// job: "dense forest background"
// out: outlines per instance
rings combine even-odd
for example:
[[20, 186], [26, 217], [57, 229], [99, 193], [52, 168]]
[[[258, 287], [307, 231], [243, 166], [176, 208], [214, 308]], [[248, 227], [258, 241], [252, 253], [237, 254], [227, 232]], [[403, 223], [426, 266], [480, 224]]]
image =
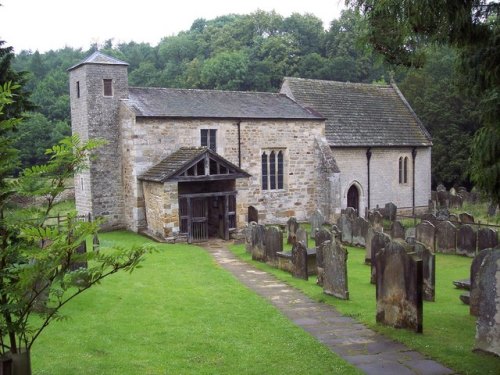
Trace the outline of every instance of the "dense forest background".
[[25, 51], [17, 53], [12, 65], [16, 71], [26, 71], [29, 79], [25, 87], [31, 92], [31, 100], [37, 107], [31, 112], [18, 132], [17, 146], [21, 151], [21, 162], [23, 167], [46, 161], [45, 150], [71, 132], [68, 79], [67, 69], [98, 49], [105, 53], [129, 63], [129, 82], [131, 86], [145, 86], [260, 91], [278, 91], [284, 76], [368, 83], [387, 83], [393, 78], [433, 137], [432, 172], [433, 186], [441, 182], [448, 187], [464, 185], [471, 187], [467, 174], [469, 152], [473, 134], [480, 127], [477, 109], [478, 98], [461, 93], [465, 80], [460, 74], [457, 52], [447, 45], [427, 45], [424, 65], [419, 68], [395, 68], [385, 65], [382, 58], [374, 52], [366, 38], [367, 29], [365, 19], [359, 13], [349, 10], [343, 12], [340, 18], [331, 22], [329, 29], [325, 31], [321, 19], [309, 14], [293, 14], [286, 18], [274, 12], [258, 11], [248, 15], [226, 15], [212, 20], [196, 19], [190, 29], [165, 38], [156, 46], [134, 42], [115, 44], [110, 39], [100, 46], [94, 45], [87, 51], [68, 47], [44, 53]]

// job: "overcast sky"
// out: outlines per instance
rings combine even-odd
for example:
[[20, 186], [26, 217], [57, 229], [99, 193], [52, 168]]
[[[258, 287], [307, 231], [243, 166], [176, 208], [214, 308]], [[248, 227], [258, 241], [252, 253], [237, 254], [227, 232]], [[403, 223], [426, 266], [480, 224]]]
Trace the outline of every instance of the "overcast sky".
[[113, 39], [115, 43], [132, 41], [139, 42], [147, 42], [155, 47], [163, 37], [177, 34], [179, 31], [188, 30], [195, 19], [199, 18], [212, 19], [218, 16], [231, 13], [242, 14], [249, 14], [259, 9], [267, 11], [274, 10], [285, 17], [295, 12], [300, 14], [311, 13], [322, 19], [326, 29], [332, 20], [338, 18], [344, 6], [344, 0], [188, 0], [169, 1], [165, 0], [8, 0], [0, 0], [0, 40], [6, 41], [6, 45], [14, 47], [16, 53], [26, 50], [45, 52], [52, 49], [60, 49], [66, 46], [86, 49], [93, 43], [102, 43], [108, 39]]

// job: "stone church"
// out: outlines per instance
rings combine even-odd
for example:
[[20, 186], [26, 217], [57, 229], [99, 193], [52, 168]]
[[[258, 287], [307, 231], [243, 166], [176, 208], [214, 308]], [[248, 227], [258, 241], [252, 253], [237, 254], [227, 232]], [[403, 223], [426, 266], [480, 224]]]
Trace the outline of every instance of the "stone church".
[[79, 213], [105, 218], [106, 229], [123, 228], [147, 233], [162, 238], [185, 238], [190, 242], [215, 237], [228, 239], [233, 231], [243, 228], [248, 221], [267, 223], [284, 223], [291, 216], [304, 221], [318, 208], [331, 223], [345, 207], [354, 207], [360, 214], [391, 201], [401, 208], [411, 210], [427, 207], [431, 185], [431, 138], [396, 86], [359, 84], [292, 78], [285, 78], [280, 93], [266, 93], [185, 89], [129, 87], [126, 62], [96, 52], [69, 69], [72, 131], [82, 139], [99, 138], [108, 141], [90, 161], [90, 168], [75, 177], [76, 206]]

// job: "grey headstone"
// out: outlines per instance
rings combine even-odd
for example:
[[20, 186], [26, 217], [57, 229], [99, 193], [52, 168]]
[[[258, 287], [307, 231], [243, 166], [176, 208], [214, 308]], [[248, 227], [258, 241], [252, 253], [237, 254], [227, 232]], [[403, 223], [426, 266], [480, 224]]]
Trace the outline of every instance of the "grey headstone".
[[447, 221], [442, 221], [437, 224], [436, 228], [436, 251], [443, 253], [454, 254], [456, 251], [456, 246], [457, 230], [455, 226], [451, 222]]
[[427, 221], [423, 221], [416, 226], [416, 237], [415, 235], [416, 240], [422, 243], [431, 249], [431, 251], [435, 251], [435, 226]]
[[470, 314], [474, 316], [478, 316], [479, 314], [480, 290], [479, 287], [479, 272], [482, 264], [485, 258], [491, 255], [493, 251], [492, 249], [484, 249], [477, 254], [474, 258], [471, 264], [470, 271], [470, 295], [469, 302]]
[[371, 245], [374, 234], [376, 232], [371, 225], [368, 229], [367, 233], [365, 251], [365, 264], [371, 264], [371, 259], [372, 254], [371, 249]]
[[341, 299], [349, 299], [347, 269], [347, 261], [348, 253], [346, 249], [341, 245], [339, 241], [328, 241], [324, 243], [323, 252], [324, 268], [323, 290], [325, 294], [332, 295]]
[[436, 190], [438, 192], [446, 192], [446, 187], [442, 184], [438, 184]]
[[460, 222], [458, 215], [454, 214], [452, 214], [450, 213], [449, 217], [449, 221], [453, 223], [454, 225], [458, 225]]
[[453, 186], [449, 191], [450, 195], [455, 196], [457, 195], [457, 192], [455, 188]]
[[308, 271], [307, 248], [303, 242], [298, 241], [293, 245], [292, 252], [292, 261], [293, 267], [292, 272], [292, 276], [296, 278], [300, 278], [308, 281]]
[[365, 246], [366, 244], [366, 239], [369, 225], [368, 221], [361, 217], [357, 217], [354, 221], [353, 223], [352, 230], [352, 243], [355, 245], [361, 246]]
[[464, 255], [470, 257], [474, 257], [476, 253], [477, 234], [472, 226], [468, 224], [460, 226], [457, 232], [457, 241], [456, 254], [460, 255]]
[[315, 234], [317, 230], [321, 229], [322, 226], [325, 220], [323, 215], [322, 214], [319, 210], [316, 210], [311, 216], [310, 220], [311, 230], [310, 234], [310, 238], [314, 239], [315, 238]]
[[296, 232], [296, 241], [299, 242], [303, 242], [306, 247], [307, 247], [308, 243], [308, 236], [307, 232], [304, 228], [300, 227], [299, 227]]
[[450, 194], [449, 199], [450, 208], [454, 208], [459, 209], [457, 208], [462, 208], [463, 204], [463, 200], [462, 196], [458, 195], [451, 195]]
[[427, 221], [434, 225], [438, 224], [437, 223], [437, 219], [436, 215], [428, 213], [421, 215], [421, 221]]
[[497, 209], [498, 205], [490, 202], [488, 205], [487, 215], [490, 217], [494, 217], [496, 214]]
[[323, 228], [316, 232], [315, 243], [315, 245], [317, 253], [316, 254], [316, 260], [317, 266], [323, 268], [323, 260], [322, 253], [320, 249], [321, 245], [326, 241], [331, 241], [332, 239], [332, 233], [328, 230], [324, 228]]
[[401, 222], [397, 221], [393, 221], [392, 226], [391, 224], [390, 234], [392, 239], [405, 239], [405, 230]]
[[391, 202], [386, 204], [385, 203], [384, 218], [389, 220], [392, 221], [396, 220], [397, 210], [397, 206], [393, 203]]
[[436, 213], [436, 217], [437, 221], [445, 221], [449, 220], [450, 213], [448, 209], [446, 208], [439, 208]]
[[352, 207], [348, 207], [345, 209], [345, 213], [352, 222], [358, 215], [357, 211], [353, 208]]
[[484, 259], [479, 272], [479, 287], [480, 291], [479, 314], [476, 325], [476, 332], [475, 349], [500, 356], [500, 249], [496, 248], [492, 254]]
[[486, 228], [480, 228], [478, 231], [478, 251], [489, 248], [493, 248], [497, 246], [498, 244], [498, 239], [497, 232], [494, 230], [490, 228], [484, 227]]
[[265, 226], [260, 224], [256, 224], [251, 226], [252, 230], [251, 249], [252, 259], [259, 261], [265, 261], [265, 256], [266, 252], [265, 247]]
[[249, 222], [251, 223], [248, 223], [244, 230], [245, 236], [245, 244], [246, 252], [251, 253], [252, 253], [252, 245], [253, 231], [253, 227], [257, 225], [257, 223], [253, 222]]
[[379, 231], [383, 231], [383, 216], [380, 211], [377, 210], [373, 212], [373, 220], [372, 225], [375, 230]]
[[414, 227], [410, 227], [405, 230], [405, 240], [408, 241], [408, 239], [412, 238], [415, 239], [416, 237], [416, 228]]
[[379, 252], [391, 243], [391, 238], [387, 234], [380, 232], [374, 231], [373, 236], [371, 240], [371, 271], [370, 282], [375, 285], [376, 281], [376, 275], [377, 271], [376, 266], [376, 257]]
[[283, 235], [280, 229], [274, 226], [270, 226], [265, 229], [265, 260], [273, 265], [277, 265], [277, 253], [283, 251]]
[[286, 229], [287, 227], [287, 244], [292, 244], [296, 234], [297, 229], [298, 231], [299, 225], [295, 217], [290, 217], [287, 222]]
[[439, 207], [437, 208], [448, 208], [449, 206], [449, 193], [446, 191], [438, 191], [437, 194], [438, 202], [437, 206]]
[[352, 244], [352, 222], [346, 214], [342, 214], [339, 220], [340, 227], [341, 233], [341, 239], [343, 243]]
[[427, 301], [435, 301], [435, 254], [432, 252], [424, 245], [421, 243], [417, 242], [414, 246], [414, 250], [418, 257], [422, 259], [423, 283], [423, 299]]
[[474, 218], [471, 214], [467, 213], [463, 213], [459, 214], [460, 223], [465, 224], [474, 224]]
[[379, 323], [397, 328], [406, 328], [421, 333], [423, 328], [422, 324], [423, 318], [422, 281], [423, 275], [422, 264], [422, 260], [409, 253], [407, 244], [399, 241], [392, 241], [386, 247], [377, 254], [376, 261], [377, 272], [376, 293], [377, 306], [376, 321]]

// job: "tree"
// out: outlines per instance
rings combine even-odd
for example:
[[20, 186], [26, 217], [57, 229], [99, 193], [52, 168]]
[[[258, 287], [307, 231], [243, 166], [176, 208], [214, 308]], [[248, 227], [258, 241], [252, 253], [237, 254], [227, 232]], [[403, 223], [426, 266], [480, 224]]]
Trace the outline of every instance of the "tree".
[[500, 203], [500, 132], [499, 128], [500, 98], [500, 52], [498, 45], [500, 34], [499, 18], [500, 14], [500, 3], [483, 0], [450, 1], [440, 0], [382, 1], [378, 0], [348, 0], [351, 6], [361, 10], [367, 17], [369, 25], [368, 37], [375, 49], [383, 54], [391, 64], [421, 67], [425, 61], [425, 50], [430, 44], [447, 45], [457, 48], [460, 58], [465, 90], [473, 93], [480, 98], [479, 107], [481, 111], [481, 119], [482, 127], [475, 135], [472, 148], [470, 176], [477, 186], [492, 198], [495, 203]]

